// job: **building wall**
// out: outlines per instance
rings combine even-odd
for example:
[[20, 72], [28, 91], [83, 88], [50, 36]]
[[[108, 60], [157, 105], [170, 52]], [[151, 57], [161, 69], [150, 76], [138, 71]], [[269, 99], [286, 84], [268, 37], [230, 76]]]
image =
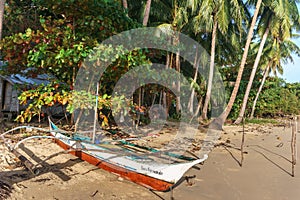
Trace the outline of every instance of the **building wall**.
[[0, 77], [0, 102], [1, 110], [5, 112], [17, 112], [19, 111], [19, 107], [18, 92], [13, 86], [11, 83], [4, 79], [5, 78]]
[[11, 84], [12, 83], [7, 82], [3, 84], [4, 90], [3, 94], [4, 94], [3, 100], [4, 100], [3, 108], [2, 111], [8, 111], [10, 112], [11, 103], [12, 95], [12, 88], [13, 88]]
[[11, 99], [11, 103], [10, 112], [19, 112], [19, 102], [18, 97], [19, 91], [13, 88], [12, 93]]

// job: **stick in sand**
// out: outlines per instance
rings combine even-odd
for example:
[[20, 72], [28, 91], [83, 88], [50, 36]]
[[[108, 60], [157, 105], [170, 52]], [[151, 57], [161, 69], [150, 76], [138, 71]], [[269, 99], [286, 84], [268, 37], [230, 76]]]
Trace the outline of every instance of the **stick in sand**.
[[242, 121], [243, 123], [243, 131], [242, 135], [241, 148], [241, 157], [240, 166], [242, 167], [243, 162], [244, 158], [244, 150], [243, 152], [245, 137], [245, 119], [244, 116]]
[[295, 117], [293, 117], [292, 128], [292, 137], [291, 144], [292, 160], [292, 177], [296, 176], [295, 175], [295, 171], [296, 157], [296, 122], [297, 118]]

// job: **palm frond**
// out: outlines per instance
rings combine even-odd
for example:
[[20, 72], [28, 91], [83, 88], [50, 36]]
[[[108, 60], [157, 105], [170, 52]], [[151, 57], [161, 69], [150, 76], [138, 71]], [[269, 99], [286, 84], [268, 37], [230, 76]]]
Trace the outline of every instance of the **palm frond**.
[[225, 0], [224, 1], [220, 1], [220, 4], [217, 6], [219, 7], [217, 12], [216, 15], [219, 29], [223, 35], [224, 34], [227, 32], [230, 19], [229, 9], [229, 5], [225, 4], [229, 1]]

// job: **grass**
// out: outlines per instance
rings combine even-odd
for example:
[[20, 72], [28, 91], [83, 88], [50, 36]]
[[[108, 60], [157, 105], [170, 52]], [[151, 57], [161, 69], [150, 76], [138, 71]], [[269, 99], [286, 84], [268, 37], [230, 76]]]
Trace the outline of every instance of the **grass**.
[[277, 124], [279, 123], [278, 120], [274, 119], [262, 118], [255, 118], [253, 119], [246, 119], [245, 122], [249, 124]]

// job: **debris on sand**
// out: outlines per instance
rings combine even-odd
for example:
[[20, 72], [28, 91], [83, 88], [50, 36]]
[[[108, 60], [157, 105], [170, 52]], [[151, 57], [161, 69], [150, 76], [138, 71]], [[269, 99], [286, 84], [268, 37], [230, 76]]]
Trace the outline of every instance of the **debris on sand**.
[[10, 195], [12, 189], [11, 188], [9, 185], [1, 181], [0, 182], [0, 199], [7, 199]]

